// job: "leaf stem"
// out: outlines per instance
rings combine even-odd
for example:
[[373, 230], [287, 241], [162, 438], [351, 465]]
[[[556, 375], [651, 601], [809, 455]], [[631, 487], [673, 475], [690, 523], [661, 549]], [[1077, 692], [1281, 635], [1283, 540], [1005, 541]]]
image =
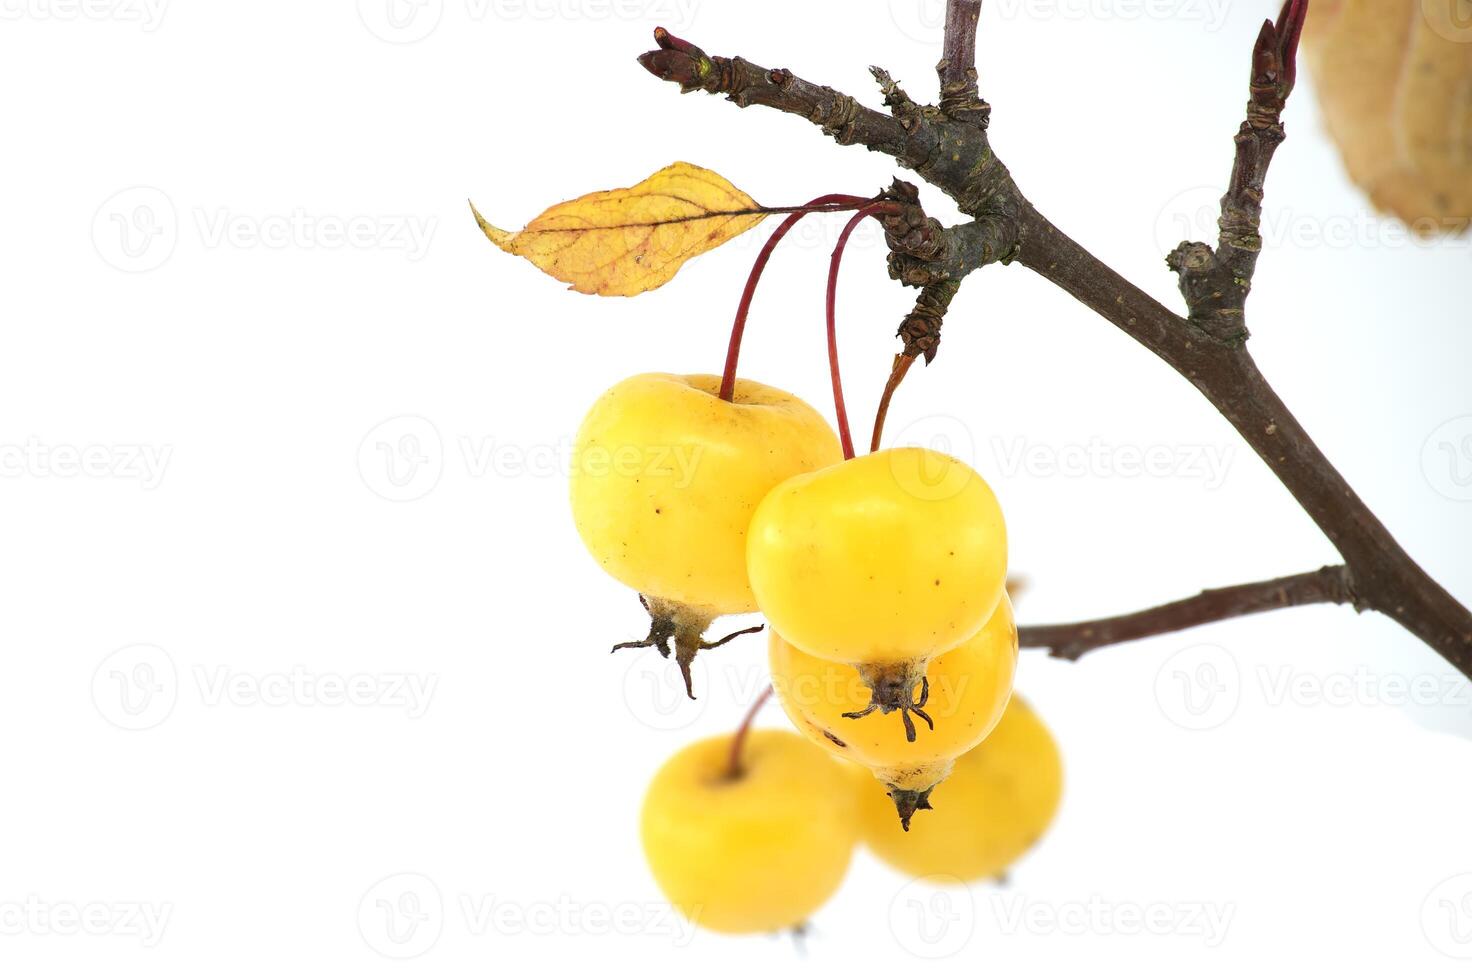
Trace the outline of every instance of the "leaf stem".
[[746, 323], [757, 286], [775, 248], [793, 227], [807, 214], [852, 209], [871, 203], [874, 199], [848, 195], [832, 194], [817, 198], [798, 208], [771, 209], [769, 213], [791, 213], [775, 230], [761, 249], [750, 273], [739, 303], [728, 346], [719, 397], [728, 402], [733, 400], [738, 362]]

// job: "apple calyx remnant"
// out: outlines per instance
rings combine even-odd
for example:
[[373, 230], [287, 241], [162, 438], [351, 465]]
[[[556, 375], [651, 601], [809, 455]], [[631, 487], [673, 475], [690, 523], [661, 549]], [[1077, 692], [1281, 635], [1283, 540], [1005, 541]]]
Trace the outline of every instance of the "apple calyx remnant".
[[[843, 717], [853, 719], [862, 718], [877, 710], [884, 716], [896, 710], [900, 712], [908, 743], [916, 741], [917, 733], [911, 714], [920, 717], [933, 732], [935, 726], [932, 719], [923, 709], [929, 698], [929, 683], [925, 673], [928, 661], [919, 660], [896, 664], [868, 664], [856, 666], [861, 678], [871, 692], [871, 703], [860, 711], [844, 713]], [[913, 697], [917, 683], [920, 688], [919, 698]]]
[[611, 649], [611, 654], [626, 649], [655, 648], [665, 660], [673, 657], [680, 670], [687, 696], [694, 701], [691, 667], [698, 653], [719, 647], [740, 636], [761, 631], [764, 627], [760, 625], [736, 631], [716, 641], [705, 641], [704, 634], [716, 616], [708, 611], [671, 600], [640, 594], [639, 600], [651, 619], [649, 632], [644, 639], [615, 644]]

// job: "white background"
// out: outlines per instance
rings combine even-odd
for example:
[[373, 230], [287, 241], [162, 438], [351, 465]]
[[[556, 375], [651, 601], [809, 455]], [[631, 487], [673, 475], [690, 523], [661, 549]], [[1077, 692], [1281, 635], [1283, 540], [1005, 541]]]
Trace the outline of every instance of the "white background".
[[[1067, 759], [1066, 803], [1046, 842], [1016, 868], [1011, 887], [935, 893], [860, 855], [799, 960], [789, 940], [690, 937], [662, 905], [636, 840], [641, 793], [658, 764], [688, 740], [729, 730], [763, 683], [763, 643], [749, 639], [706, 658], [694, 707], [676, 698], [672, 668], [650, 655], [605, 653], [645, 626], [633, 595], [601, 575], [575, 538], [564, 497], [565, 450], [582, 412], [607, 385], [640, 370], [718, 371], [732, 309], [761, 231], [691, 264], [665, 290], [629, 301], [579, 297], [481, 238], [464, 200], [513, 229], [556, 200], [634, 181], [679, 158], [713, 167], [769, 205], [878, 189], [895, 171], [888, 159], [834, 145], [801, 120], [673, 91], [633, 63], [657, 22], [706, 45], [877, 99], [866, 66], [882, 63], [917, 96], [932, 94], [941, 3], [670, 0], [419, 0], [394, 27], [384, 0], [330, 4], [0, 0], [5, 163], [0, 198], [4, 357], [0, 357], [0, 604], [5, 622], [0, 707], [7, 791], [0, 809], [0, 972], [9, 977], [482, 976], [592, 968], [612, 975], [750, 977], [753, 970], [925, 970], [929, 975], [1046, 977], [1077, 969], [1210, 977], [1305, 969], [1462, 976], [1472, 946], [1472, 799], [1472, 695], [1436, 657], [1385, 619], [1331, 607], [1277, 613], [1099, 653], [1076, 666], [1025, 653], [1019, 683], [1058, 735]], [[1308, 570], [1335, 557], [1308, 519], [1196, 393], [1131, 341], [1026, 270], [990, 268], [966, 283], [935, 366], [914, 372], [891, 417], [895, 440], [943, 443], [974, 460], [1004, 500], [1027, 622], [1108, 614], [1247, 579]], [[1248, 308], [1259, 362], [1323, 447], [1414, 555], [1456, 594], [1472, 599], [1472, 398], [1466, 241], [1421, 248], [1373, 217], [1342, 175], [1304, 83], [1268, 185], [1269, 243]], [[1248, 53], [1266, 5], [1244, 0], [987, 0], [979, 49], [995, 145], [1039, 208], [1147, 291], [1180, 307], [1161, 255], [1183, 237], [1206, 237], [1246, 95]], [[812, 220], [775, 259], [753, 314], [743, 373], [799, 392], [826, 411], [820, 297], [836, 218]], [[840, 312], [851, 408], [867, 419], [912, 295], [883, 277], [883, 247], [869, 230], [849, 253]], [[1127, 469], [1143, 450], [1169, 462], [1148, 475]]]

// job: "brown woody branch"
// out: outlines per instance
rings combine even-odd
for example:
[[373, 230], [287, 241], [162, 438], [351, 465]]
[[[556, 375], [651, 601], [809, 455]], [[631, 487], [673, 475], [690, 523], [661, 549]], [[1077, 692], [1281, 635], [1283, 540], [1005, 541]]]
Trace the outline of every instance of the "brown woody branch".
[[1096, 623], [1024, 631], [1024, 637], [1058, 649], [1076, 649], [1082, 630], [1110, 631], [1115, 643], [1270, 607], [1280, 596], [1307, 601], [1348, 601], [1391, 617], [1472, 678], [1472, 614], [1417, 565], [1357, 495], [1271, 388], [1246, 349], [1245, 301], [1261, 245], [1257, 231], [1266, 169], [1282, 137], [1280, 115], [1293, 81], [1293, 56], [1306, 11], [1306, 0], [1290, 0], [1276, 22], [1265, 23], [1254, 50], [1247, 119], [1240, 131], [1216, 249], [1195, 243], [1171, 253], [1191, 315], [1185, 318], [1167, 309], [1072, 240], [1031, 206], [989, 145], [986, 105], [973, 95], [976, 1], [949, 0], [941, 106], [920, 105], [877, 69], [889, 115], [865, 108], [841, 92], [805, 81], [786, 70], [769, 71], [738, 58], [719, 58], [663, 33], [659, 50], [640, 57], [647, 69], [687, 90], [723, 94], [741, 106], [764, 105], [804, 117], [838, 140], [887, 154], [953, 199], [971, 221], [948, 229], [908, 214], [910, 230], [924, 228], [923, 248], [901, 233], [891, 235], [891, 273], [901, 281], [922, 287], [922, 304], [907, 320], [906, 352], [933, 353], [941, 321], [962, 278], [985, 265], [1015, 260], [1058, 286], [1149, 349], [1196, 387], [1254, 449], [1339, 551], [1345, 563], [1333, 572], [1219, 590], [1156, 610]]
[[1074, 662], [1092, 650], [1238, 617], [1274, 610], [1321, 603], [1358, 604], [1347, 567], [1340, 565], [1282, 578], [1204, 591], [1196, 596], [1133, 613], [1090, 621], [1055, 625], [1024, 627], [1019, 630], [1021, 647], [1047, 649], [1050, 656]]
[[1309, 0], [1287, 0], [1276, 22], [1264, 22], [1254, 48], [1246, 118], [1235, 137], [1234, 163], [1226, 192], [1222, 198], [1218, 243], [1215, 250], [1202, 242], [1183, 242], [1166, 257], [1169, 268], [1177, 273], [1191, 319], [1221, 341], [1246, 341], [1244, 307], [1262, 245], [1259, 229], [1266, 174], [1274, 153], [1286, 136], [1280, 117], [1295, 81], [1296, 50]]

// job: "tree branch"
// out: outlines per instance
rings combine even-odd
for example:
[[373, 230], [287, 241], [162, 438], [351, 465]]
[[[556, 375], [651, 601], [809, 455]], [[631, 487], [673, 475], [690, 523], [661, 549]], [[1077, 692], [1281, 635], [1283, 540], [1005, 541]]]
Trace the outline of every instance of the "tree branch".
[[[1188, 303], [1189, 319], [1170, 311], [1064, 234], [1028, 202], [988, 143], [985, 103], [973, 98], [977, 0], [949, 0], [940, 107], [916, 104], [885, 72], [875, 69], [890, 115], [860, 107], [854, 99], [781, 70], [769, 71], [741, 59], [714, 57], [661, 31], [655, 34], [661, 49], [639, 58], [647, 69], [687, 90], [725, 94], [739, 105], [765, 105], [805, 117], [838, 140], [887, 154], [954, 199], [970, 222], [947, 229], [925, 217], [916, 193], [888, 226], [891, 276], [922, 289], [921, 301], [902, 327], [906, 356], [933, 355], [942, 319], [962, 278], [985, 265], [1014, 260], [1042, 275], [1141, 343], [1193, 384], [1241, 434], [1335, 546], [1345, 561], [1335, 571], [1217, 592], [1142, 614], [1105, 621], [1119, 643], [1144, 622], [1193, 624], [1212, 611], [1272, 608], [1272, 597], [1282, 594], [1308, 601], [1348, 601], [1391, 617], [1472, 678], [1472, 615], [1411, 559], [1337, 471], [1268, 384], [1245, 348], [1247, 332], [1242, 311], [1260, 249], [1258, 226], [1266, 168], [1283, 138], [1280, 115], [1293, 82], [1293, 60], [1308, 0], [1288, 0], [1276, 23], [1265, 23], [1255, 46], [1247, 119], [1239, 129], [1232, 175], [1223, 203], [1218, 244], [1185, 243], [1170, 256]], [[1035, 641], [1056, 629], [1105, 628], [1084, 624], [1025, 631]]]
[[937, 68], [940, 80], [940, 110], [958, 118], [968, 118], [984, 127], [989, 120], [990, 108], [979, 96], [976, 62], [976, 46], [981, 0], [948, 0], [943, 47], [943, 57]]
[[1169, 633], [1227, 619], [1269, 611], [1319, 603], [1358, 604], [1346, 566], [1339, 565], [1277, 579], [1203, 591], [1196, 596], [1133, 613], [1091, 621], [1045, 626], [1023, 627], [1018, 631], [1022, 648], [1046, 648], [1050, 657], [1074, 661], [1099, 648]]
[[1296, 50], [1307, 12], [1308, 0], [1286, 0], [1276, 23], [1264, 21], [1254, 48], [1247, 114], [1235, 138], [1235, 158], [1227, 190], [1221, 200], [1218, 244], [1214, 250], [1202, 242], [1183, 242], [1167, 256], [1167, 266], [1178, 274], [1191, 319], [1221, 341], [1246, 341], [1244, 307], [1262, 245], [1259, 228], [1266, 174], [1276, 149], [1286, 139], [1280, 116], [1294, 85]]

